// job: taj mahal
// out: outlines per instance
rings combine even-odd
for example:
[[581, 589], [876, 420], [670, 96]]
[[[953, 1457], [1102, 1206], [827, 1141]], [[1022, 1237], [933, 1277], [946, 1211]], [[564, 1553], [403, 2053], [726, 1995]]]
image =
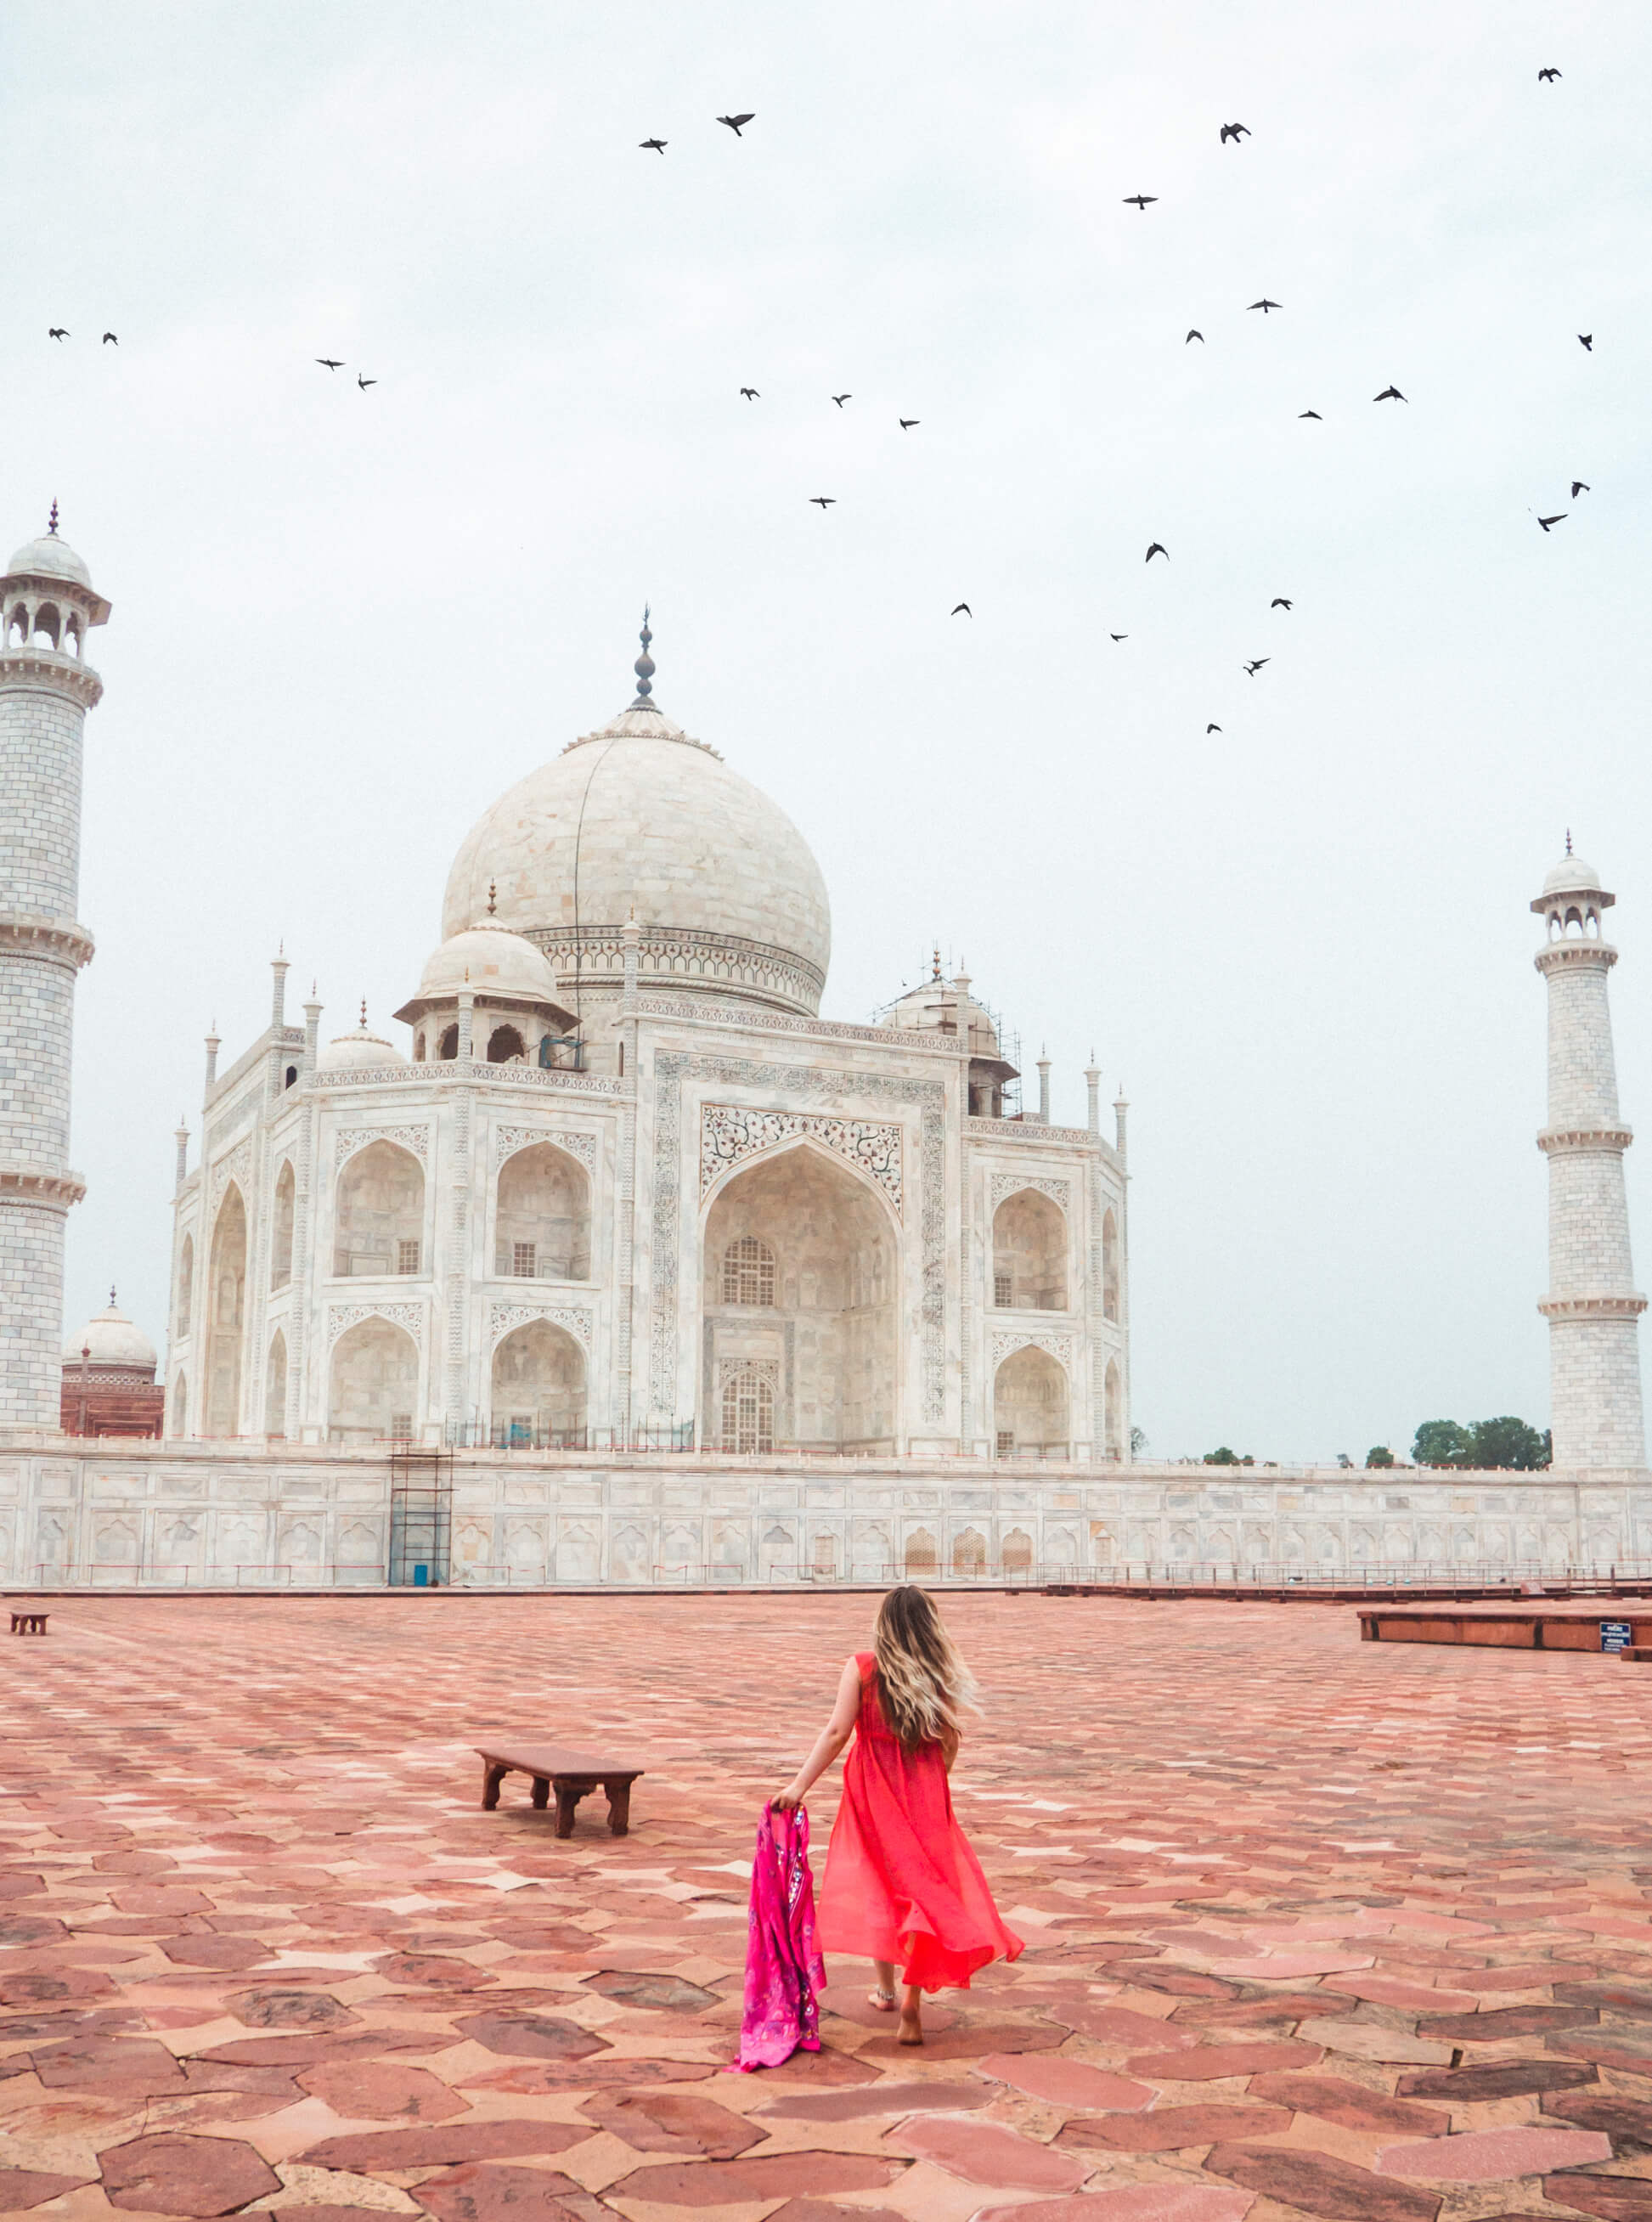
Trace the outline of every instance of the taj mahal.
[[[832, 945], [828, 890], [804, 837], [772, 800], [656, 705], [646, 616], [633, 699], [604, 725], [561, 742], [471, 828], [448, 872], [437, 940], [392, 1020], [324, 1035], [317, 1001], [289, 1017], [285, 956], [274, 960], [269, 1026], [223, 1065], [210, 1034], [198, 1146], [179, 1127], [159, 1438], [91, 1443], [60, 1434], [63, 1227], [85, 1184], [69, 1165], [69, 1053], [75, 976], [94, 951], [77, 913], [82, 724], [103, 693], [86, 643], [111, 612], [53, 513], [0, 577], [0, 1575], [146, 1581], [398, 1579], [397, 1491], [414, 1467], [441, 1474], [442, 1516], [418, 1546], [440, 1579], [646, 1582], [712, 1572], [725, 1580], [1102, 1569], [1128, 1559], [1266, 1564], [1652, 1558], [1624, 1154], [1606, 998], [1608, 891], [1569, 847], [1537, 896], [1549, 1015], [1550, 1290], [1555, 1466], [1542, 1473], [1410, 1478], [1148, 1467], [1132, 1454], [1128, 1109], [1121, 1096], [1106, 1132], [1093, 1064], [1085, 1127], [1052, 1124], [1048, 1062], [1023, 1101], [1018, 1044], [964, 973], [939, 966], [864, 1025], [821, 1018]], [[102, 1336], [131, 1371], [134, 1332], [112, 1304], [78, 1340], [84, 1390]]]
[[361, 1025], [323, 1042], [312, 1004], [302, 1029], [286, 1025], [280, 961], [269, 1029], [225, 1071], [209, 1067], [203, 1159], [177, 1189], [168, 1433], [356, 1445], [392, 1440], [575, 1449], [636, 1438], [688, 1447], [898, 1454], [976, 1448], [1121, 1458], [1128, 1431], [1124, 1162], [1102, 1134], [1002, 1115], [1015, 1071], [967, 977], [933, 978], [898, 998], [879, 1026], [821, 1020], [831, 934], [828, 893], [807, 843], [776, 805], [655, 705], [646, 627], [634, 701], [504, 794], [463, 840], [447, 880], [440, 940], [397, 1014], [405, 1046]]

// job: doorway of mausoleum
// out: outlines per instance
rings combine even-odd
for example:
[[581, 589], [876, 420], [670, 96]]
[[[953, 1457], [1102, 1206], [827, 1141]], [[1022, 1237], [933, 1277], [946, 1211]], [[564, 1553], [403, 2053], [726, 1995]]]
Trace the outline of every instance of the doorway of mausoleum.
[[703, 1256], [704, 1365], [700, 1400], [706, 1440], [732, 1450], [775, 1447], [830, 1452], [892, 1450], [896, 1433], [896, 1235], [890, 1209], [865, 1181], [824, 1152], [807, 1144], [780, 1151], [735, 1175], [718, 1194], [706, 1219]]

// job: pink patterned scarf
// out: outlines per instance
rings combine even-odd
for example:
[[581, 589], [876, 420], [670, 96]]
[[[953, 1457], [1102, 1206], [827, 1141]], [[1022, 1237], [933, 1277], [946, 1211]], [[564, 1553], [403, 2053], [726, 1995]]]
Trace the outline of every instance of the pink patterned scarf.
[[820, 2050], [818, 1992], [826, 1987], [826, 1970], [816, 1941], [813, 1879], [807, 1857], [809, 1823], [803, 1807], [777, 1814], [767, 1805], [757, 1832], [751, 1890], [748, 1948], [739, 2056], [731, 2073], [781, 2065], [798, 2049]]

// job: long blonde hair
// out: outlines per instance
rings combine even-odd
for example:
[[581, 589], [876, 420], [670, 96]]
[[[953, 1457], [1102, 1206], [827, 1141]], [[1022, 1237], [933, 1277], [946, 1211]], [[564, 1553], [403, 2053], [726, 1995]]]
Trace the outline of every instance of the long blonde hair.
[[879, 1676], [879, 1701], [888, 1727], [908, 1752], [949, 1732], [960, 1733], [964, 1712], [977, 1710], [976, 1683], [943, 1625], [933, 1600], [924, 1590], [908, 1584], [889, 1591], [883, 1601], [875, 1630], [874, 1648]]

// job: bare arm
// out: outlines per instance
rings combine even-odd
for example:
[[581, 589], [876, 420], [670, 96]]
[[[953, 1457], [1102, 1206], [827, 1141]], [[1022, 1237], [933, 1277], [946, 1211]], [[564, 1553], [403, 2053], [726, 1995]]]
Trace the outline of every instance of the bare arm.
[[941, 1745], [945, 1767], [948, 1775], [952, 1771], [960, 1746], [961, 1740], [959, 1733], [955, 1728], [949, 1727], [943, 1729], [939, 1740]]
[[771, 1800], [773, 1809], [782, 1812], [800, 1805], [816, 1779], [838, 1759], [854, 1731], [859, 1712], [861, 1692], [859, 1670], [852, 1656], [845, 1664], [839, 1682], [832, 1712], [805, 1763], [788, 1788]]

